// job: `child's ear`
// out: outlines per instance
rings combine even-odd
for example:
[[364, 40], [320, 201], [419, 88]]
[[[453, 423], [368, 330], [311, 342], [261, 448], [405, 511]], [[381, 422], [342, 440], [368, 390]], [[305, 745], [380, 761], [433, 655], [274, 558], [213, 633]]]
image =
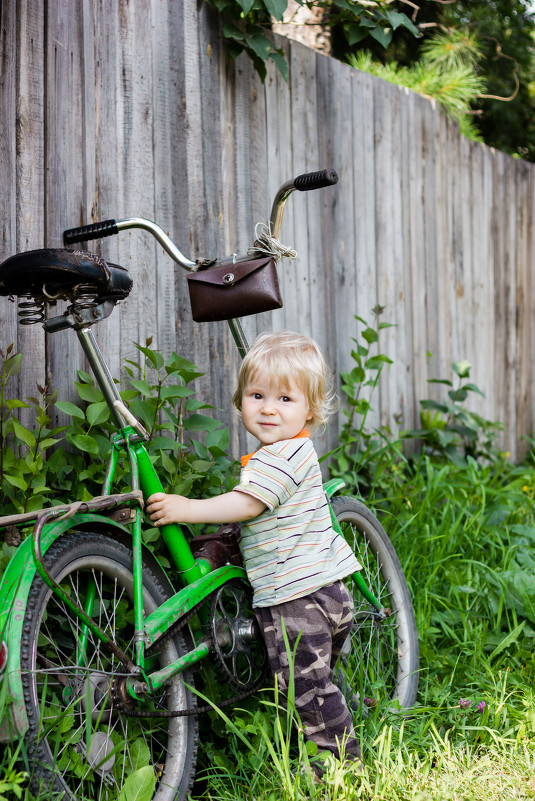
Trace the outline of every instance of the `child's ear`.
[[309, 410], [306, 417], [306, 421], [309, 421], [313, 419], [313, 413]]

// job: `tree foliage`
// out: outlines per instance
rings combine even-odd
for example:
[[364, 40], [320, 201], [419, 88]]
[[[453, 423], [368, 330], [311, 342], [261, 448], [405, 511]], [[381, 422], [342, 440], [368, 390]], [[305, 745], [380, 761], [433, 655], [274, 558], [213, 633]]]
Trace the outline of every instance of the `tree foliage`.
[[[296, 0], [299, 6], [322, 11], [322, 24], [331, 31], [332, 56], [345, 61], [349, 59], [364, 64], [363, 49], [371, 54], [370, 64], [377, 63], [387, 66], [400, 80], [406, 67], [415, 73], [429, 67], [438, 49], [449, 54], [450, 61], [435, 62], [434, 71], [445, 74], [450, 70], [455, 84], [463, 70], [468, 81], [479, 87], [466, 104], [464, 126], [468, 132], [478, 130], [486, 143], [506, 152], [535, 161], [535, 11], [528, 0]], [[283, 54], [272, 42], [270, 31], [273, 21], [282, 21], [288, 6], [288, 0], [207, 0], [222, 16], [222, 32], [232, 58], [245, 51], [250, 57], [263, 81], [267, 72], [266, 63], [271, 59], [286, 79], [287, 65]], [[450, 38], [445, 50], [441, 36]], [[472, 125], [467, 121], [466, 114], [473, 116]]]
[[[266, 63], [271, 58], [283, 76], [287, 79], [287, 65], [281, 51], [274, 47], [267, 34], [273, 21], [281, 22], [288, 7], [288, 0], [208, 0], [221, 14], [223, 19], [222, 34], [227, 41], [229, 54], [234, 58], [244, 51], [250, 56], [259, 75], [264, 81], [266, 74]], [[370, 37], [385, 47], [391, 42], [395, 31], [405, 29], [412, 36], [421, 36], [420, 30], [405, 12], [405, 8], [395, 8], [401, 4], [392, 0], [363, 0], [359, 3], [352, 0], [296, 0], [299, 6], [310, 8], [319, 7], [325, 11], [325, 26], [341, 25], [347, 37], [347, 43], [351, 46]]]
[[416, 67], [438, 51], [444, 52], [444, 40], [449, 37], [450, 67], [461, 62], [471, 69], [482, 83], [482, 88], [471, 101], [468, 108], [483, 139], [487, 144], [509, 153], [535, 161], [535, 14], [528, 0], [455, 0], [451, 2], [418, 2], [417, 19], [422, 36], [417, 38], [408, 34], [407, 30], [399, 29], [386, 48], [381, 46], [372, 38], [349, 46], [345, 29], [333, 18], [333, 56], [344, 60], [364, 49], [370, 52], [375, 63], [403, 67]]

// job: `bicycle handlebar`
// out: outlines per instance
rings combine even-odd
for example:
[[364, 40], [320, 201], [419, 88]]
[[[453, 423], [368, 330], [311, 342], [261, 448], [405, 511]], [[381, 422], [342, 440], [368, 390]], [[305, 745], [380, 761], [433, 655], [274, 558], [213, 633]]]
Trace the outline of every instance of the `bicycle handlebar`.
[[335, 185], [338, 181], [338, 176], [335, 170], [331, 169], [299, 175], [293, 180], [294, 188], [299, 191], [308, 191]]
[[139, 228], [147, 230], [153, 235], [175, 262], [185, 269], [191, 270], [196, 264], [184, 255], [160, 226], [148, 219], [134, 217], [120, 220], [113, 220], [101, 221], [76, 228], [64, 230], [64, 244], [72, 244], [92, 239], [96, 239], [114, 235], [129, 228]]
[[117, 220], [105, 220], [79, 227], [70, 229], [64, 231], [64, 244], [73, 244], [78, 242], [107, 237], [118, 233], [117, 224]]
[[[185, 269], [192, 270], [197, 264], [185, 256], [178, 248], [162, 228], [152, 221], [141, 218], [127, 218], [120, 220], [111, 219], [70, 229], [64, 231], [64, 242], [69, 245], [89, 240], [98, 239], [114, 235], [125, 229], [132, 228], [141, 228], [149, 231], [153, 235], [175, 262]], [[277, 239], [280, 230], [284, 205], [288, 197], [294, 190], [303, 191], [309, 191], [335, 185], [338, 181], [338, 176], [335, 170], [329, 169], [310, 173], [302, 174], [286, 182], [279, 188], [272, 206], [270, 221], [272, 236]]]

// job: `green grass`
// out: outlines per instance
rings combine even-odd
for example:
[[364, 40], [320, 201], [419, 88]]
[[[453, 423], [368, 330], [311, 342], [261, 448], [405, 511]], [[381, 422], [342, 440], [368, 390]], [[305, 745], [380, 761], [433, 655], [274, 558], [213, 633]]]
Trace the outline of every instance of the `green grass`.
[[[420, 687], [416, 707], [403, 715], [384, 708], [375, 710], [358, 725], [366, 767], [362, 774], [348, 770], [334, 760], [326, 772], [324, 786], [309, 786], [299, 767], [304, 757], [304, 744], [294, 735], [290, 748], [276, 751], [276, 759], [261, 743], [273, 740], [272, 721], [262, 701], [250, 702], [242, 712], [235, 711], [227, 723], [212, 718], [203, 749], [204, 781], [196, 786], [195, 799], [270, 801], [380, 799], [386, 801], [435, 799], [439, 801], [525, 799], [535, 797], [535, 530], [533, 510], [535, 475], [531, 466], [515, 467], [502, 458], [484, 466], [469, 458], [464, 465], [421, 457], [412, 462], [394, 458], [385, 460], [367, 499], [391, 536], [411, 586], [421, 647]], [[288, 783], [286, 775], [299, 777]]]

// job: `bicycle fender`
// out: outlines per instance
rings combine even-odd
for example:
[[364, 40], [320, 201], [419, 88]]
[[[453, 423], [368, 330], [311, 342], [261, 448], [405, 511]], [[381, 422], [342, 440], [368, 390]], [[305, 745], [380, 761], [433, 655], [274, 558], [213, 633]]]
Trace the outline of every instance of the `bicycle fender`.
[[[5, 569], [0, 585], [0, 639], [6, 643], [8, 651], [8, 659], [4, 676], [0, 683], [7, 682], [6, 692], [10, 702], [7, 707], [6, 714], [0, 723], [0, 742], [8, 742], [16, 735], [22, 735], [27, 731], [28, 725], [21, 680], [20, 655], [23, 623], [27, 607], [30, 588], [38, 571], [33, 560], [31, 537], [27, 537], [18, 547]], [[101, 531], [105, 525], [111, 536], [115, 533], [128, 534], [128, 529], [117, 522], [93, 513], [84, 513], [45, 525], [41, 541], [41, 548], [43, 555], [57, 539], [71, 529], [97, 525]]]
[[346, 485], [344, 480], [340, 478], [335, 478], [328, 481], [323, 484], [323, 488], [328, 498], [330, 498], [335, 494], [343, 489]]

